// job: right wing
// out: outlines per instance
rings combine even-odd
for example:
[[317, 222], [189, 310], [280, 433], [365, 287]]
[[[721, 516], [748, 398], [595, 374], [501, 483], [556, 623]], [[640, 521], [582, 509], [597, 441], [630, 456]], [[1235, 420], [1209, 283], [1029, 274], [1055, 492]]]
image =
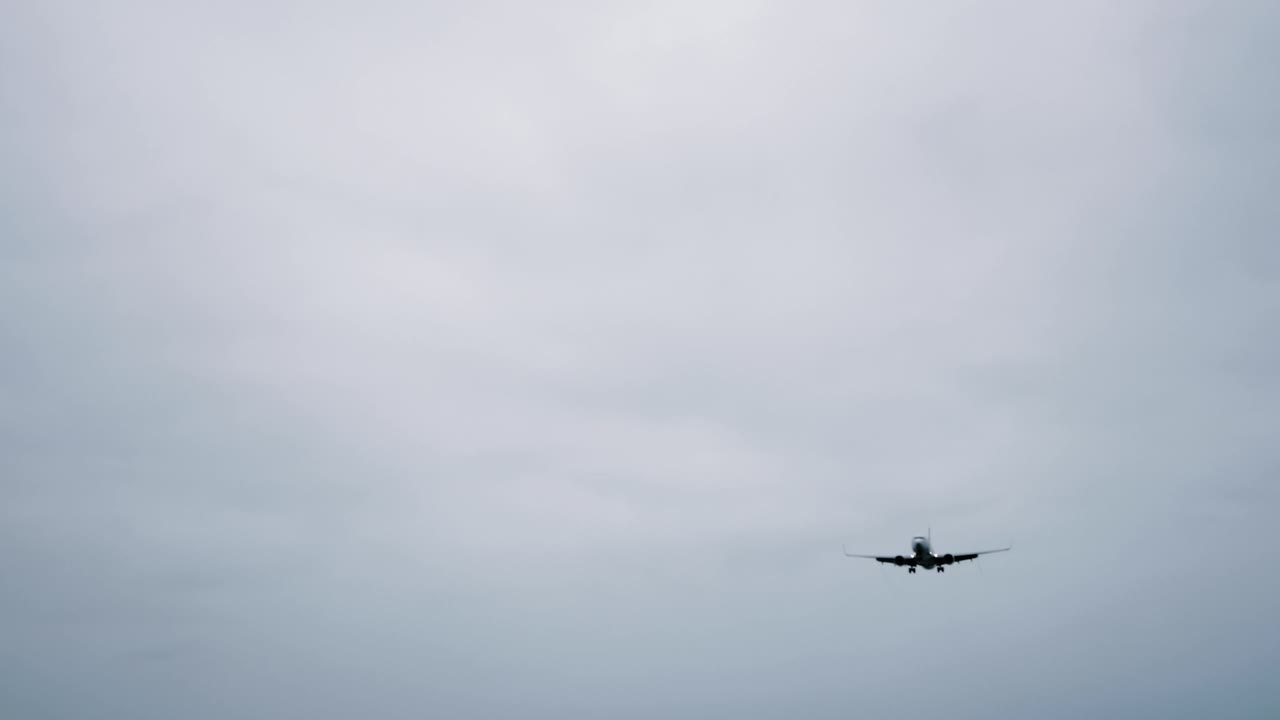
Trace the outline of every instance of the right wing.
[[[873, 559], [881, 563], [895, 564], [896, 560], [895, 556], [882, 556], [853, 554], [848, 552], [847, 547], [844, 547], [844, 554], [848, 557]], [[914, 559], [904, 557], [903, 565], [915, 565]]]
[[957, 562], [973, 560], [981, 555], [1007, 551], [1011, 550], [1012, 545], [1008, 547], [990, 550], [986, 550], [972, 553], [960, 554], [954, 555], [954, 561]]

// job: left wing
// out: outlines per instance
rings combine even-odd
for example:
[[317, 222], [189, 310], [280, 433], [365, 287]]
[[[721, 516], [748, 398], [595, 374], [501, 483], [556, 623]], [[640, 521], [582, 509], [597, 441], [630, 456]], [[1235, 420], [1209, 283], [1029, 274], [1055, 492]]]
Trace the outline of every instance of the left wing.
[[[844, 553], [847, 557], [873, 559], [881, 563], [895, 564], [896, 558], [892, 556], [887, 556], [865, 555], [849, 553], [847, 547], [843, 547]], [[915, 565], [914, 560], [908, 558], [904, 558], [904, 564]]]

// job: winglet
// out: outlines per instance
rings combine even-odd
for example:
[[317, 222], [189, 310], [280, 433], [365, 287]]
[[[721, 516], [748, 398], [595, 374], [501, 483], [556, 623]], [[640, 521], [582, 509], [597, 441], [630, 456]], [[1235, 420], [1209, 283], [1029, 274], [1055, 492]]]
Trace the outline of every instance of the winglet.
[[842, 548], [844, 555], [848, 557], [867, 558], [874, 558], [877, 556], [856, 554], [848, 552], [847, 545], [842, 544]]

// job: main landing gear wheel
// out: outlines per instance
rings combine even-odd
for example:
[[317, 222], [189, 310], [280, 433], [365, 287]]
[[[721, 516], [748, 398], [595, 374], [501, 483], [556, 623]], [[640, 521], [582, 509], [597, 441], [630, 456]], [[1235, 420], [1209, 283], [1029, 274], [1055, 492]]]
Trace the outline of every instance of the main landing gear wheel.
[[910, 574], [915, 574], [916, 572], [916, 568], [912, 567], [910, 568], [908, 568], [909, 575]]
[[938, 574], [939, 573], [941, 573], [945, 572], [945, 568], [940, 566], [937, 569]]

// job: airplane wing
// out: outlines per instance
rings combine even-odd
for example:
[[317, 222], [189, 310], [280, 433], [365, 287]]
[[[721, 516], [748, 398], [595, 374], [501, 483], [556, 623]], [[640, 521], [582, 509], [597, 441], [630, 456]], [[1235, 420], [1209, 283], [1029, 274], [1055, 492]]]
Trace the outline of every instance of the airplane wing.
[[1012, 546], [1002, 548], [963, 554], [956, 554], [953, 556], [955, 562], [967, 561], [976, 559], [980, 555], [1002, 552], [1011, 550]]
[[[872, 559], [878, 561], [876, 562], [894, 564], [896, 559], [894, 556], [887, 556], [865, 555], [849, 553], [846, 546], [844, 549], [844, 554], [849, 557]], [[914, 561], [910, 558], [904, 558], [904, 565], [915, 565]]]

